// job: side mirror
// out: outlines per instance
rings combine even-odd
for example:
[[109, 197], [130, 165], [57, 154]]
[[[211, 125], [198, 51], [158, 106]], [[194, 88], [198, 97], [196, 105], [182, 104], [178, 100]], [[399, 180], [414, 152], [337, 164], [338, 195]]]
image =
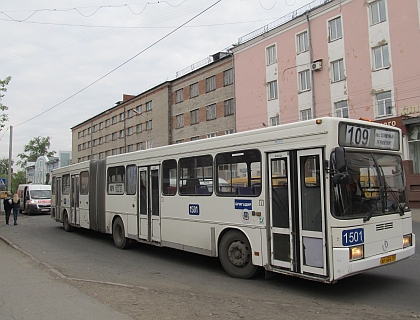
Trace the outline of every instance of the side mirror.
[[343, 172], [347, 171], [347, 168], [345, 156], [345, 149], [342, 147], [336, 147], [335, 150], [335, 166], [338, 172]]
[[342, 173], [338, 173], [333, 176], [333, 181], [335, 185], [340, 184], [346, 184], [350, 183], [351, 179], [351, 176], [348, 174]]

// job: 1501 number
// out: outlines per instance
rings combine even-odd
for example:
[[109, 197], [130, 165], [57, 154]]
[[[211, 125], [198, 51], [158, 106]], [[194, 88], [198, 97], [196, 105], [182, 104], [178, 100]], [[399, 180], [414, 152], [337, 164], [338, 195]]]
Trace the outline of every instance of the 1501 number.
[[362, 228], [356, 228], [358, 229], [343, 230], [342, 233], [342, 245], [345, 246], [350, 246], [360, 244], [364, 242], [364, 229]]

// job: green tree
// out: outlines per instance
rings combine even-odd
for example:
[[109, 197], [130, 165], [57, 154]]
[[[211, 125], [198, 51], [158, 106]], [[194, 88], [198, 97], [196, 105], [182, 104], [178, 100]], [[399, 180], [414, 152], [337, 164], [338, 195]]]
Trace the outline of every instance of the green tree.
[[[8, 173], [9, 163], [9, 159], [7, 158], [4, 158], [0, 159], [0, 174], [6, 174]], [[13, 167], [13, 163], [14, 163], [12, 159], [12, 165]]]
[[23, 169], [22, 171], [18, 171], [18, 172], [13, 174], [12, 177], [12, 188], [13, 192], [16, 192], [17, 189], [19, 184], [25, 184], [26, 182], [26, 173]]
[[3, 92], [5, 92], [7, 91], [7, 87], [6, 87], [9, 83], [11, 79], [10, 75], [3, 80], [0, 80], [0, 111], [2, 112], [0, 115], [0, 130], [5, 126], [5, 122], [8, 121], [8, 115], [4, 112], [9, 109], [8, 108], [7, 106], [3, 105], [1, 101], [4, 96]]
[[38, 136], [30, 140], [29, 143], [24, 146], [24, 153], [19, 153], [17, 156], [21, 159], [17, 163], [20, 167], [24, 168], [28, 162], [35, 162], [39, 156], [44, 156], [51, 157], [55, 155], [55, 151], [47, 151], [50, 147], [50, 141], [51, 137], [42, 137]]

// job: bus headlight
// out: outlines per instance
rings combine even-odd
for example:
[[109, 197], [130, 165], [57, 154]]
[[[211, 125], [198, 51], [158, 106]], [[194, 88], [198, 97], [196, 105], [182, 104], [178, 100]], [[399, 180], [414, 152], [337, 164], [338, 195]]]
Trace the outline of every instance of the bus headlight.
[[403, 248], [404, 248], [408, 247], [412, 245], [412, 234], [407, 234], [409, 235], [404, 235], [403, 238]]
[[349, 260], [352, 261], [362, 259], [364, 256], [364, 249], [363, 245], [357, 245], [359, 246], [354, 246], [349, 248]]

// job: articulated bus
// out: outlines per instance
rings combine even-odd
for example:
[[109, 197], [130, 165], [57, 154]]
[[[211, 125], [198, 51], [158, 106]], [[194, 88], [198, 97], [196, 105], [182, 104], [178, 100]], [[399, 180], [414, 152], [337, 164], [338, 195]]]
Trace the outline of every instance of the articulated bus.
[[250, 278], [259, 270], [296, 276], [327, 283], [333, 283], [340, 279], [366, 270], [400, 261], [415, 253], [415, 236], [412, 231], [412, 216], [406, 199], [404, 174], [402, 162], [402, 137], [399, 129], [364, 121], [330, 117], [299, 122], [207, 139], [111, 156], [105, 159], [88, 161], [53, 170], [52, 176], [52, 218], [63, 225], [66, 232], [76, 228], [85, 228], [112, 235], [115, 246], [122, 249], [134, 241], [162, 247], [169, 247], [219, 258], [224, 269], [231, 277]]

